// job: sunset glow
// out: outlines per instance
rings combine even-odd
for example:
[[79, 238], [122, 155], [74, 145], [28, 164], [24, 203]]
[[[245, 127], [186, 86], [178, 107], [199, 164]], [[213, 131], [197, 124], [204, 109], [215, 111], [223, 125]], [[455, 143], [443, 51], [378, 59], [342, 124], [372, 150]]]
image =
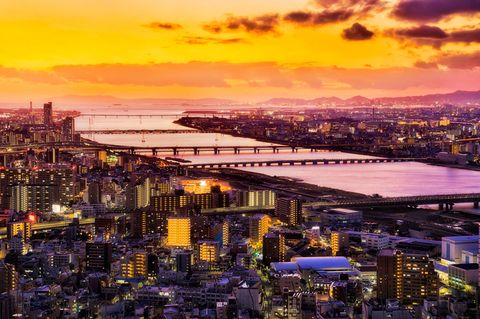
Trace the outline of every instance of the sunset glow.
[[347, 97], [361, 94], [369, 97], [422, 94], [477, 89], [480, 82], [480, 34], [478, 1], [418, 0], [383, 1], [379, 0], [304, 0], [260, 1], [212, 0], [205, 2], [190, 0], [168, 1], [151, 0], [99, 1], [20, 0], [0, 2], [1, 49], [0, 58], [0, 92], [4, 101], [21, 102], [73, 95], [99, 96], [104, 95], [126, 98], [226, 98], [247, 102], [256, 102], [273, 97], [294, 97], [311, 98], [331, 95]]

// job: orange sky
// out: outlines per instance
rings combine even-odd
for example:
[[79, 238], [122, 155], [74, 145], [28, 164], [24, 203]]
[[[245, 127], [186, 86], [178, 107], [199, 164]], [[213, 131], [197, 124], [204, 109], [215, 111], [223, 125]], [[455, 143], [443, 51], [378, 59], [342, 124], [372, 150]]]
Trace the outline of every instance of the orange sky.
[[[49, 0], [0, 1], [0, 42], [0, 91], [2, 102], [38, 100], [66, 95], [110, 95], [126, 98], [155, 97], [201, 98], [206, 97], [230, 98], [248, 102], [277, 97], [313, 97], [333, 95], [347, 97], [359, 94], [371, 97], [446, 92], [461, 89], [480, 89], [480, 24], [471, 23], [479, 19], [480, 5], [471, 0], [338, 0], [211, 0], [207, 1], [189, 0], [164, 1], [160, 0], [95, 0], [71, 1]], [[430, 1], [437, 1], [436, 6], [427, 6]]]

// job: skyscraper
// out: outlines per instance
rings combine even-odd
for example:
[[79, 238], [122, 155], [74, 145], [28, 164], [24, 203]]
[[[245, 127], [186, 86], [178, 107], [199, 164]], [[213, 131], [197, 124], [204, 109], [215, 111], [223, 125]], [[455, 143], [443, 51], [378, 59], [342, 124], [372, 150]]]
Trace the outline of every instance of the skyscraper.
[[398, 251], [388, 249], [380, 252], [377, 257], [377, 298], [382, 301], [389, 299], [396, 299], [405, 304], [420, 304], [425, 299], [429, 297], [436, 297], [438, 294], [438, 278], [434, 268], [433, 262], [430, 261], [427, 255], [419, 254], [409, 254]]
[[251, 244], [255, 245], [256, 244], [262, 243], [263, 237], [268, 231], [270, 226], [271, 220], [269, 216], [267, 215], [262, 214], [258, 214], [250, 218], [249, 223], [249, 232], [250, 240]]
[[112, 260], [112, 244], [107, 242], [92, 242], [86, 244], [86, 270], [92, 271], [109, 272]]
[[263, 264], [268, 265], [273, 262], [281, 262], [285, 261], [286, 248], [285, 247], [285, 237], [281, 234], [272, 233], [268, 233], [263, 236]]
[[72, 141], [74, 140], [75, 130], [75, 121], [73, 117], [67, 117], [63, 120], [62, 125], [62, 137], [64, 141]]
[[276, 202], [275, 212], [276, 214], [282, 222], [290, 226], [299, 226], [302, 222], [302, 204], [300, 200], [295, 198], [278, 198]]
[[51, 126], [53, 123], [53, 113], [52, 102], [47, 102], [49, 103], [45, 103], [43, 107], [44, 121], [44, 125], [49, 126]]

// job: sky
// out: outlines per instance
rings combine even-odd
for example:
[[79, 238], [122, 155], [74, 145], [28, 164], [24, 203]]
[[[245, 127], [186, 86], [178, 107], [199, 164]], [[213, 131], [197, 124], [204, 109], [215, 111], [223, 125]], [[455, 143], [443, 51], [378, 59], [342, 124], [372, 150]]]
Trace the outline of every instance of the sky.
[[75, 1], [53, 0], [0, 1], [0, 102], [26, 102], [65, 96], [113, 96], [123, 98], [226, 98], [246, 102], [256, 102], [275, 97], [312, 98], [323, 96], [349, 97], [359, 95], [370, 97], [411, 95], [480, 89], [480, 0], [174, 0], [89, 0]]

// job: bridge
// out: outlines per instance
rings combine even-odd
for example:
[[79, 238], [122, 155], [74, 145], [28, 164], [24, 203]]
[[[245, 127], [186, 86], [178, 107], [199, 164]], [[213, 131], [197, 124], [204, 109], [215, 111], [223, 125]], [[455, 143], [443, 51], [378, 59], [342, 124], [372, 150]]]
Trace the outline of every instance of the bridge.
[[344, 164], [357, 164], [380, 163], [385, 163], [406, 162], [419, 160], [414, 158], [363, 158], [359, 159], [308, 159], [286, 160], [255, 161], [237, 162], [208, 163], [190, 164], [185, 164], [181, 166], [193, 169], [198, 168], [202, 169], [217, 168], [242, 167], [275, 166], [312, 165], [321, 165]]
[[124, 129], [105, 130], [99, 129], [89, 129], [87, 130], [76, 130], [76, 133], [87, 135], [92, 134], [185, 134], [218, 133], [212, 130], [204, 130], [182, 129]]
[[199, 117], [219, 117], [224, 118], [233, 116], [229, 113], [201, 112], [183, 112], [185, 113], [175, 114], [170, 113], [162, 114], [139, 114], [121, 113], [117, 114], [99, 113], [81, 113], [78, 117], [85, 117], [96, 118], [100, 117], [107, 118], [134, 118], [132, 117], [141, 118], [179, 118], [192, 116]]
[[396, 207], [407, 206], [414, 206], [423, 205], [438, 204], [441, 210], [445, 207], [448, 209], [452, 209], [454, 204], [459, 203], [473, 203], [475, 208], [479, 208], [480, 197], [480, 193], [471, 193], [467, 194], [457, 194], [435, 195], [412, 196], [398, 197], [372, 197], [356, 200], [347, 200], [331, 202], [311, 202], [303, 204], [304, 207], [321, 208], [327, 207], [334, 208], [346, 208], [350, 207], [359, 208]]
[[[32, 226], [32, 232], [34, 233], [48, 231], [53, 229], [57, 229], [64, 228], [68, 227], [72, 221], [73, 220], [65, 220], [61, 221], [55, 221], [47, 222], [33, 223]], [[95, 223], [95, 218], [85, 218], [79, 220], [80, 225], [90, 225]], [[0, 227], [0, 238], [5, 237], [7, 233], [7, 227]]]
[[[335, 208], [371, 208], [394, 207], [401, 207], [438, 204], [440, 209], [446, 209], [451, 210], [456, 203], [473, 203], [475, 208], [479, 208], [480, 197], [480, 193], [471, 193], [469, 194], [457, 194], [435, 195], [414, 196], [396, 197], [370, 197], [362, 199], [334, 201], [310, 202], [303, 203], [303, 208], [316, 208], [320, 209]], [[257, 206], [245, 207], [235, 207], [215, 208], [202, 210], [202, 214], [209, 215], [237, 215], [261, 213], [272, 213], [276, 210], [274, 206]]]

